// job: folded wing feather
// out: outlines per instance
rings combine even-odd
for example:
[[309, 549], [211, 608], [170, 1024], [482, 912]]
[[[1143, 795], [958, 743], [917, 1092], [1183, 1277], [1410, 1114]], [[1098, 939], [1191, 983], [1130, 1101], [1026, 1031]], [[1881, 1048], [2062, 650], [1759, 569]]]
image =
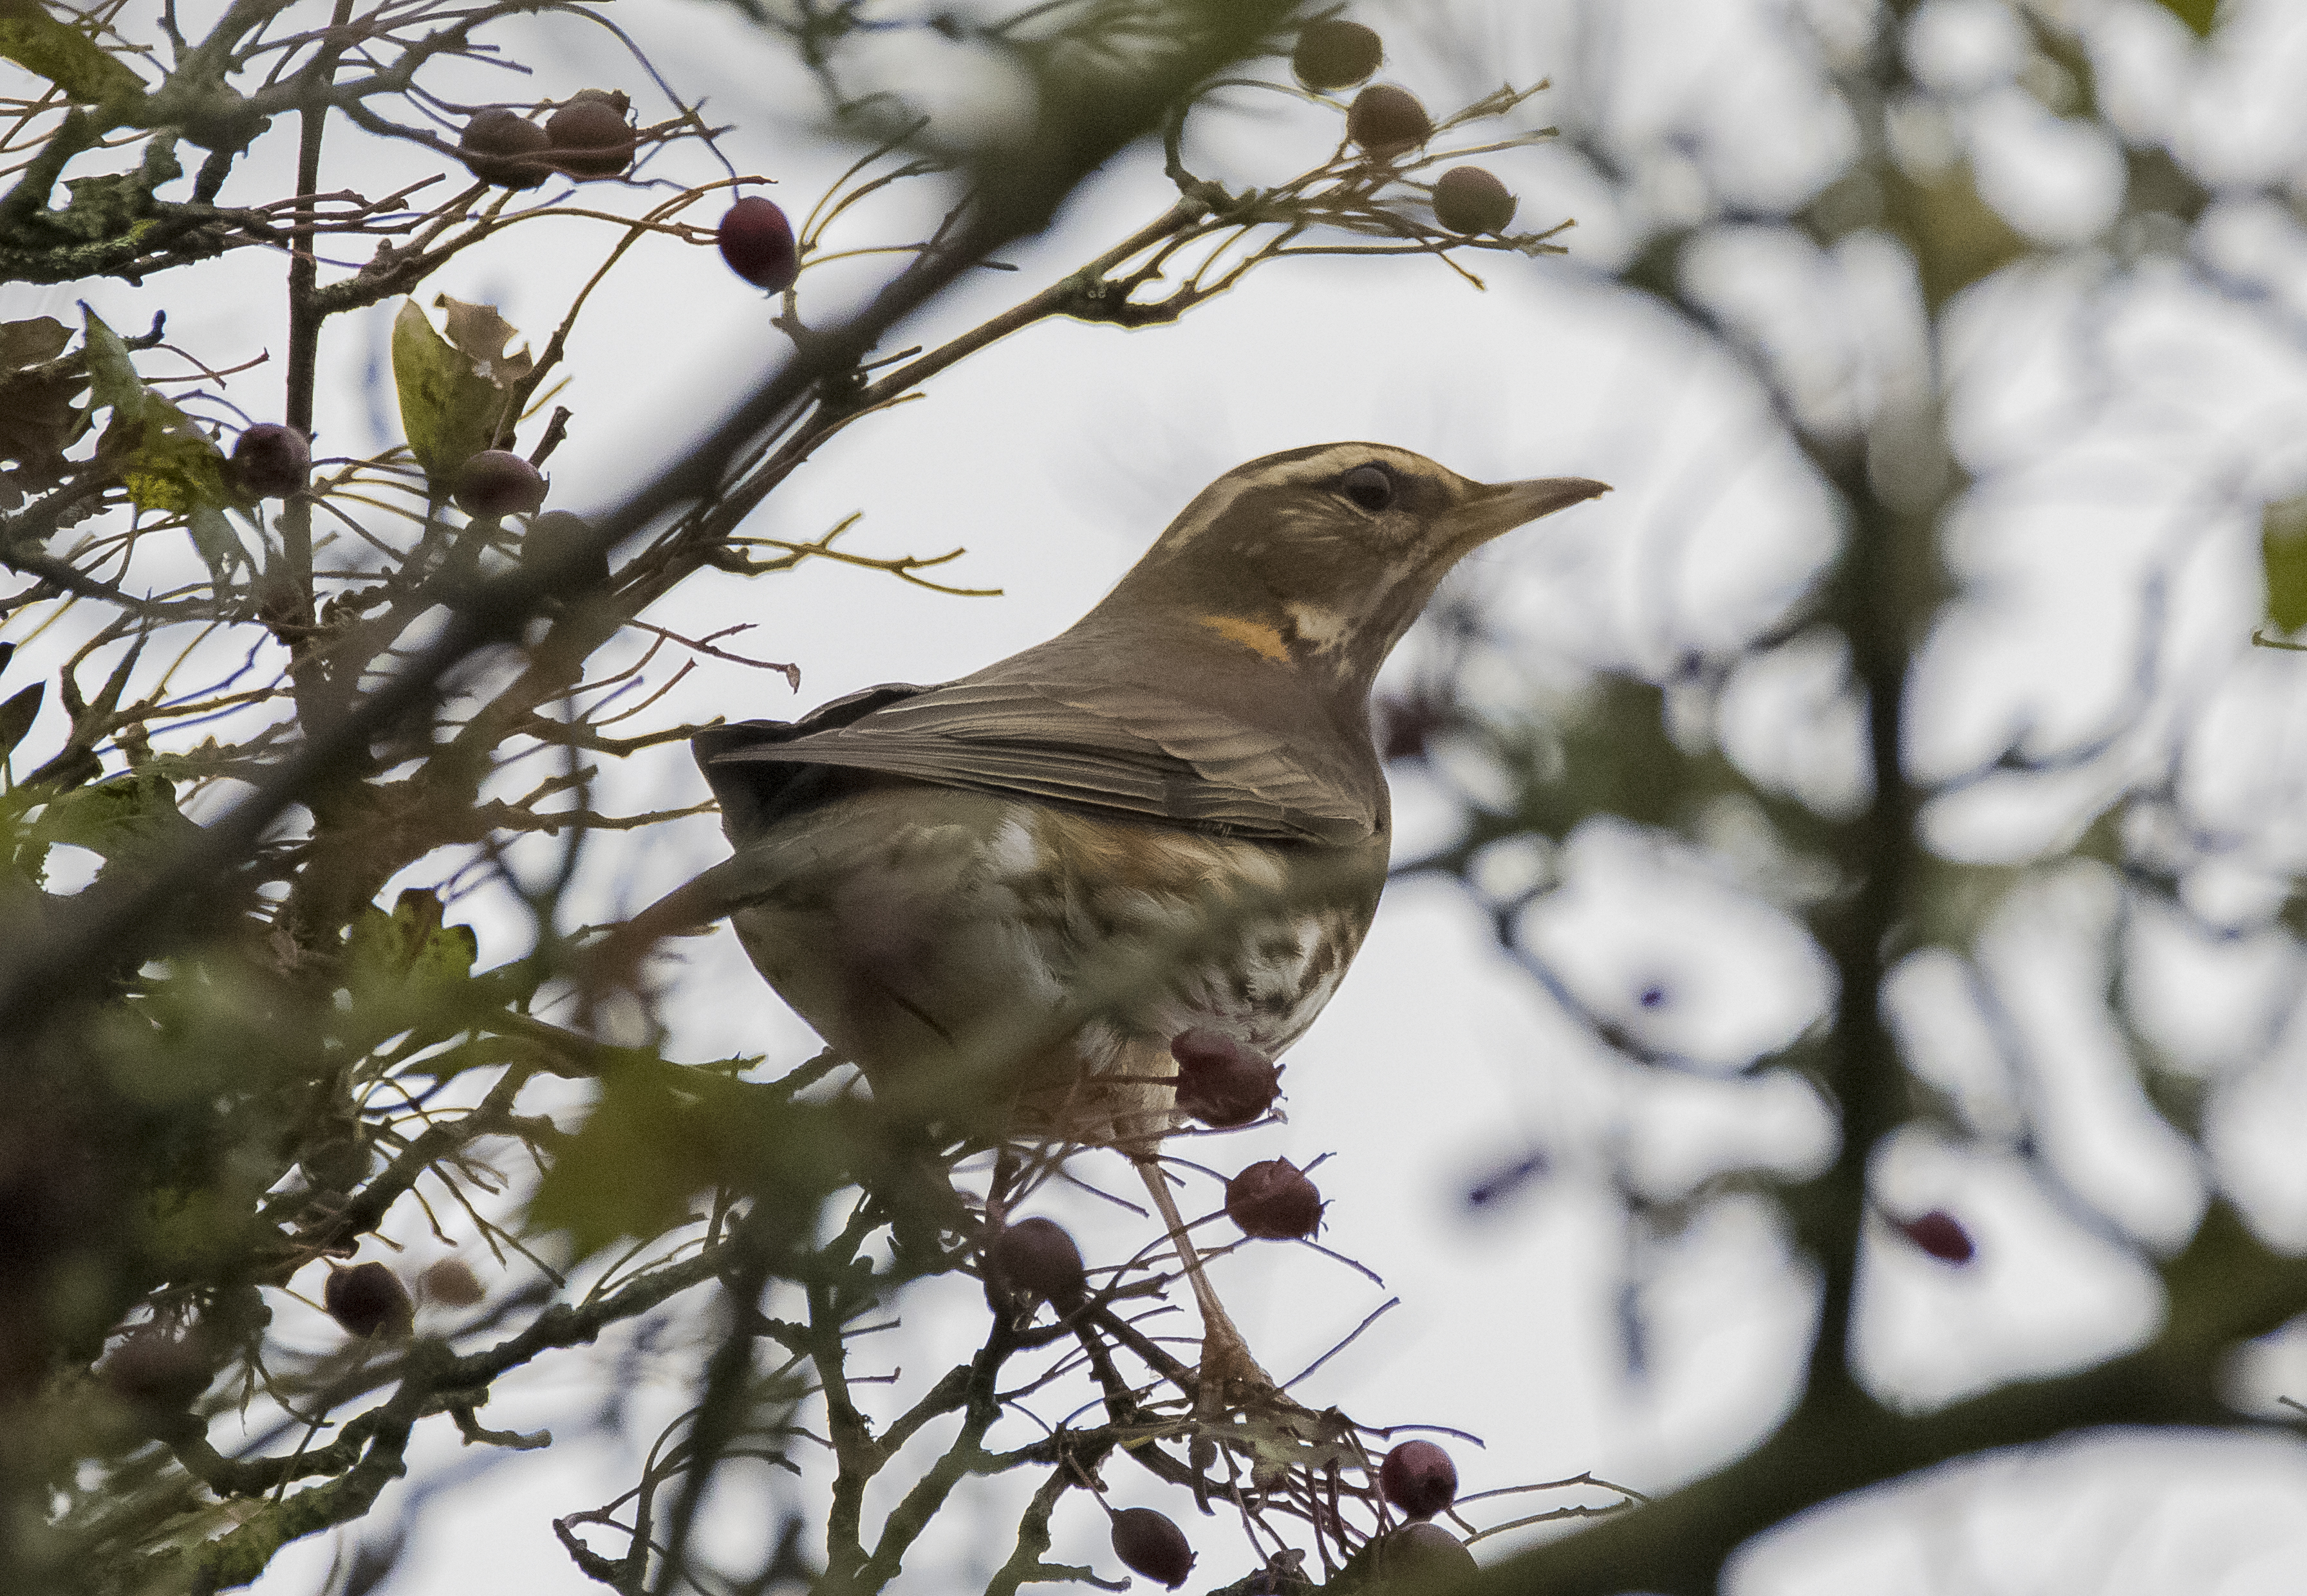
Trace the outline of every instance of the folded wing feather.
[[751, 722], [710, 728], [696, 738], [696, 755], [725, 809], [741, 798], [751, 826], [774, 821], [782, 793], [795, 785], [778, 768], [820, 766], [867, 770], [998, 795], [1025, 797], [1261, 837], [1345, 846], [1371, 837], [1380, 820], [1371, 799], [1306, 767], [1277, 734], [1158, 693], [1128, 686], [971, 678], [934, 689], [893, 684], [838, 699], [796, 723]]

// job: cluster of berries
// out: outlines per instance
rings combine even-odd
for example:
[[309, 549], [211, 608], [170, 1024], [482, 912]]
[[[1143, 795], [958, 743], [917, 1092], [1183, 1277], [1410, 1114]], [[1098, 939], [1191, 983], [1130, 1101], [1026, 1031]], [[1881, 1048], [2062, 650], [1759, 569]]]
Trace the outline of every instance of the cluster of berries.
[[[1386, 1572], [1448, 1574], [1471, 1569], [1472, 1558], [1454, 1535], [1428, 1522], [1455, 1501], [1459, 1477], [1448, 1452], [1432, 1442], [1413, 1439], [1388, 1451], [1376, 1473], [1384, 1499], [1412, 1522], [1379, 1536], [1370, 1555]], [[1268, 1058], [1214, 1029], [1194, 1029], [1173, 1039], [1171, 1051], [1178, 1065], [1174, 1099], [1180, 1111], [1216, 1129], [1244, 1126], [1268, 1112], [1279, 1094], [1279, 1069]], [[1046, 1218], [1029, 1217], [1004, 1226], [988, 1243], [987, 1275], [1005, 1293], [1050, 1301], [1065, 1312], [1088, 1300], [1085, 1266], [1078, 1246], [1064, 1228]], [[1313, 1182], [1285, 1158], [1251, 1163], [1226, 1183], [1225, 1212], [1245, 1236], [1271, 1240], [1308, 1239], [1319, 1227], [1324, 1202]], [[1109, 1509], [1113, 1553], [1131, 1570], [1173, 1590], [1187, 1579], [1196, 1557], [1177, 1523], [1154, 1508]]]
[[[1301, 32], [1292, 56], [1293, 72], [1308, 90], [1327, 92], [1365, 83], [1383, 61], [1383, 43], [1376, 31], [1352, 21], [1332, 19], [1311, 24]], [[1419, 100], [1408, 90], [1387, 83], [1364, 87], [1347, 108], [1347, 140], [1375, 159], [1394, 160], [1422, 145], [1433, 133], [1433, 121]], [[1432, 185], [1431, 202], [1437, 220], [1446, 230], [1464, 236], [1500, 233], [1509, 225], [1518, 206], [1517, 198], [1490, 171], [1470, 165], [1449, 168]]]
[[[1442, 1578], [1474, 1571], [1473, 1557], [1453, 1533], [1430, 1521], [1454, 1502], [1459, 1483], [1454, 1463], [1445, 1450], [1431, 1441], [1415, 1440], [1399, 1444], [1386, 1454], [1378, 1469], [1378, 1487], [1385, 1500], [1411, 1522], [1379, 1534], [1366, 1551], [1373, 1575], [1397, 1579]], [[1128, 1569], [1174, 1591], [1188, 1578], [1196, 1558], [1186, 1534], [1173, 1520], [1152, 1507], [1131, 1507], [1111, 1512], [1111, 1542], [1115, 1554]]]
[[630, 118], [630, 101], [622, 91], [587, 89], [560, 105], [541, 125], [510, 107], [483, 109], [468, 120], [458, 145], [467, 168], [480, 182], [513, 190], [534, 188], [557, 174], [582, 180], [621, 176], [632, 163], [639, 137]]

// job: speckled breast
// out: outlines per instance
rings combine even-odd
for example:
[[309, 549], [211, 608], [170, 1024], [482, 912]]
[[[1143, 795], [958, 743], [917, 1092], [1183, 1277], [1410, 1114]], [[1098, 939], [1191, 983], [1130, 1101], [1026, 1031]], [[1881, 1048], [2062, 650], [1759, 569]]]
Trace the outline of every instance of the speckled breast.
[[1346, 849], [1248, 839], [964, 792], [905, 785], [858, 794], [792, 818], [742, 850], [759, 895], [733, 918], [749, 955], [773, 987], [876, 1085], [939, 1119], [997, 1118], [1020, 1128], [1076, 1141], [1128, 1143], [1170, 1128], [1171, 1038], [1192, 1027], [1214, 1027], [1276, 1057], [1301, 1035], [1335, 991], [1367, 931], [1385, 875], [1385, 838]]

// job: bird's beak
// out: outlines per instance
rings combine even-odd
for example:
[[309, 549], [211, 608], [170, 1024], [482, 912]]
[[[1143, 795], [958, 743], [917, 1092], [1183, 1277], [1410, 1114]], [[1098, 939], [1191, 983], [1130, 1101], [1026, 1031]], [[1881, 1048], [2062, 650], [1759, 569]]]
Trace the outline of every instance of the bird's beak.
[[1455, 547], [1467, 550], [1531, 521], [1610, 491], [1609, 485], [1582, 477], [1536, 479], [1480, 486], [1448, 517]]

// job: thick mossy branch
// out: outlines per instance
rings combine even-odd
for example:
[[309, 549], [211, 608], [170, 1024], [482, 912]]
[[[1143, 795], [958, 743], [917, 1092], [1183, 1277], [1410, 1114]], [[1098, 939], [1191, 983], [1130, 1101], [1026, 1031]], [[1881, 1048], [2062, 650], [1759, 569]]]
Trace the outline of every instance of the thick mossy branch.
[[2307, 1311], [2307, 1259], [2271, 1251], [2224, 1202], [2213, 1206], [2189, 1247], [2163, 1267], [2174, 1317], [2153, 1343], [2137, 1351], [2074, 1375], [2018, 1382], [1922, 1415], [1898, 1414], [1853, 1392], [1806, 1399], [1757, 1450], [1704, 1480], [1487, 1571], [1470, 1591], [1552, 1596], [1605, 1596], [1625, 1590], [1654, 1590], [1670, 1596], [1710, 1596], [1722, 1562], [1758, 1532], [1821, 1503], [1957, 1459], [2099, 1429], [2127, 1427], [2277, 1428], [2239, 1414], [2222, 1397], [2223, 1354]]

